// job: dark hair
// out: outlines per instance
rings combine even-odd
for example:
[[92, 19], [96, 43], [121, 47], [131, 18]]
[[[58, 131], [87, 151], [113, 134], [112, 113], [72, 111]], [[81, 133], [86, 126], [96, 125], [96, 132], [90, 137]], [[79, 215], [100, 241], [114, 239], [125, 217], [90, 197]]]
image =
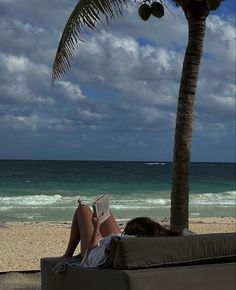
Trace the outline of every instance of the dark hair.
[[123, 232], [123, 234], [128, 235], [133, 235], [137, 237], [160, 237], [175, 236], [179, 236], [182, 234], [179, 232], [177, 232], [169, 230], [153, 220], [147, 217], [140, 217], [132, 219], [128, 222]]

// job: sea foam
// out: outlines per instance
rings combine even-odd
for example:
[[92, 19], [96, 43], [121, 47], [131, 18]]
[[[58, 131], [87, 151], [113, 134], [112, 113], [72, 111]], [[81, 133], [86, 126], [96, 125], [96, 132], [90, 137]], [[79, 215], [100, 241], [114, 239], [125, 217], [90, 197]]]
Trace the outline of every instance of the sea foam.
[[190, 202], [189, 200], [190, 205], [209, 206], [235, 206], [236, 196], [236, 191], [226, 191], [228, 192], [218, 193], [212, 193], [198, 194], [190, 195]]
[[36, 206], [51, 205], [61, 200], [62, 196], [57, 194], [53, 195], [45, 195], [41, 194], [43, 195], [34, 195], [24, 196], [4, 197], [0, 197], [0, 208], [2, 209], [7, 207], [12, 207], [31, 206]]
[[164, 165], [167, 163], [160, 162], [162, 163], [158, 162], [148, 162], [144, 164], [147, 165], [152, 165], [150, 166], [157, 165]]

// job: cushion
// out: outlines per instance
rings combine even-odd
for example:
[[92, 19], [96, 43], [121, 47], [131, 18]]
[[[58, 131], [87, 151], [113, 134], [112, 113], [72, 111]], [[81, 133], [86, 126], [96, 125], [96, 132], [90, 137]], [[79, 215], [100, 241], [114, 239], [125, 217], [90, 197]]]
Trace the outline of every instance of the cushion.
[[136, 237], [127, 239], [123, 239], [119, 237], [114, 237], [108, 250], [110, 251], [108, 260], [104, 267], [111, 267], [115, 269], [134, 269], [154, 267], [158, 267], [180, 265], [226, 262], [231, 262], [236, 261], [236, 233], [222, 233], [220, 234], [209, 234], [189, 236], [173, 237], [154, 237], [146, 238]]

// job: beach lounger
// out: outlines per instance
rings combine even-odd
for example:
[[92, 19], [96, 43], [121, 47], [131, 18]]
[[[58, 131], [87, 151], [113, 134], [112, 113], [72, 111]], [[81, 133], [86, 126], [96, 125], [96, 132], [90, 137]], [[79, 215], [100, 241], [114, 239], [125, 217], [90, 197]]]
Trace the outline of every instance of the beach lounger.
[[110, 252], [108, 261], [102, 268], [98, 269], [74, 267], [68, 267], [65, 272], [56, 274], [52, 270], [58, 262], [58, 258], [43, 258], [41, 261], [41, 274], [42, 290], [172, 290], [236, 290], [236, 233], [226, 233], [224, 234], [210, 234], [181, 237], [145, 238], [135, 238], [127, 239], [113, 238], [109, 250]]

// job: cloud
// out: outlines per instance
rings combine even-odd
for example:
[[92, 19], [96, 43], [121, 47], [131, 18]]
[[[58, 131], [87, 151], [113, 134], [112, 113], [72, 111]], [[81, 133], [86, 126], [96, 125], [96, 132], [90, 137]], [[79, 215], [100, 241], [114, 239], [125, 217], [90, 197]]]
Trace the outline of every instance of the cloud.
[[86, 98], [83, 94], [79, 86], [71, 83], [67, 81], [58, 81], [57, 83], [61, 88], [62, 93], [69, 99], [73, 100], [74, 101], [81, 100]]
[[[77, 1], [48, 1], [24, 0], [25, 5], [19, 5], [19, 0], [6, 1], [0, 0], [0, 71], [5, 73], [0, 73], [0, 134], [8, 134], [10, 140], [20, 134], [29, 142], [36, 142], [40, 138], [46, 152], [50, 152], [50, 144], [58, 144], [58, 149], [53, 153], [58, 157], [60, 152], [68, 152], [70, 147], [71, 153], [62, 153], [79, 158], [96, 158], [95, 146], [100, 150], [97, 156], [107, 158], [118, 152], [120, 158], [150, 158], [154, 155], [171, 159], [178, 92], [184, 52], [187, 42], [187, 24], [182, 11], [172, 7], [172, 13], [160, 20], [153, 18], [147, 22], [141, 21], [134, 6], [129, 6], [123, 17], [114, 21], [108, 30], [102, 30], [85, 36], [86, 42], [79, 45], [78, 52], [74, 57], [73, 68], [69, 71], [67, 76], [57, 81], [54, 88], [50, 87], [51, 69], [58, 41], [66, 20]], [[232, 139], [232, 130], [235, 108], [235, 89], [234, 76], [235, 44], [234, 21], [232, 16], [212, 15], [208, 17], [204, 53], [201, 66], [196, 102], [195, 129], [194, 138], [218, 138], [222, 144]], [[6, 146], [2, 145], [2, 152], [7, 152]], [[78, 147], [83, 151], [77, 156]], [[14, 148], [10, 146], [12, 153]]]

